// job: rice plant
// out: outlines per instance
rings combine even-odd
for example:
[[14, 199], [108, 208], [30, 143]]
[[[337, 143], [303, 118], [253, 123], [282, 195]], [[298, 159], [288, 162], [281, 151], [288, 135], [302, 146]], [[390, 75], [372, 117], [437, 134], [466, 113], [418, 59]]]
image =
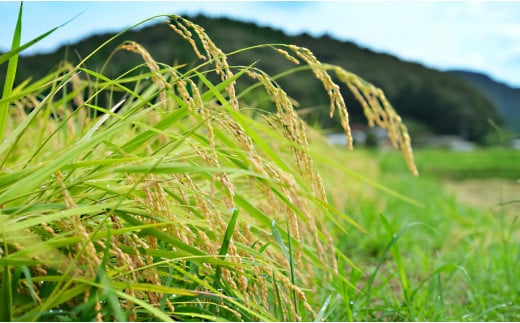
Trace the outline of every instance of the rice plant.
[[[329, 308], [349, 304], [348, 295], [356, 290], [344, 274], [345, 270], [360, 271], [345, 255], [338, 251], [331, 230], [364, 229], [328, 201], [328, 194], [309, 148], [309, 129], [296, 112], [291, 99], [272, 77], [254, 66], [229, 66], [227, 58], [239, 52], [255, 50], [256, 46], [224, 54], [201, 27], [180, 16], [167, 16], [167, 26], [190, 43], [196, 56], [204, 62], [194, 67], [159, 63], [139, 43], [121, 40], [125, 30], [109, 40], [75, 66], [64, 62], [43, 79], [14, 85], [21, 30], [21, 9], [11, 51], [1, 56], [0, 63], [8, 62], [9, 68], [0, 105], [0, 221], [1, 319], [39, 321], [181, 320], [186, 321], [303, 321], [327, 319]], [[293, 45], [265, 44], [288, 59], [288, 64], [304, 64], [322, 83], [329, 96], [331, 118], [337, 111], [352, 149], [347, 107], [331, 74], [346, 84], [361, 102], [369, 123], [388, 129], [392, 143], [403, 152], [412, 173], [416, 173], [408, 131], [380, 90], [339, 67], [320, 63], [309, 50]], [[112, 79], [101, 70], [89, 70], [88, 63], [104, 45], [120, 42], [116, 50], [139, 56], [143, 63]], [[263, 88], [276, 108], [276, 113], [252, 112], [243, 100], [252, 88]], [[254, 84], [237, 94], [237, 85], [246, 80]], [[352, 319], [352, 312], [346, 306], [343, 319]], [[114, 63], [107, 56], [105, 66]]]

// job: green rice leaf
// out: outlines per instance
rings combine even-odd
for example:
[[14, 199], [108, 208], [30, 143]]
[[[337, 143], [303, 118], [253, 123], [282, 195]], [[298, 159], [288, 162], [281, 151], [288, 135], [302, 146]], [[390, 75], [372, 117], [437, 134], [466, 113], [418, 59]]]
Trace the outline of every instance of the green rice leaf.
[[397, 241], [401, 235], [404, 231], [398, 235], [395, 235], [392, 226], [387, 218], [381, 213], [381, 218], [384, 226], [389, 236], [392, 240], [392, 252], [397, 265], [398, 270], [403, 289], [405, 300], [408, 301], [410, 294], [410, 289], [408, 279], [407, 280], [405, 269], [403, 264], [400, 250]]
[[146, 302], [128, 294], [118, 290], [114, 292], [121, 298], [140, 306], [149, 313], [158, 319], [163, 321], [166, 322], [171, 322], [174, 320], [173, 319], [160, 310], [151, 305]]
[[272, 275], [272, 280], [275, 292], [277, 302], [274, 310], [278, 317], [279, 317], [283, 320], [281, 321], [286, 321], [283, 305], [283, 303], [281, 299], [280, 293], [278, 285], [279, 285], [276, 279], [276, 277], [273, 270]]
[[165, 286], [146, 283], [134, 283], [124, 284], [126, 283], [113, 282], [113, 286], [119, 289], [130, 289], [156, 293], [173, 294], [185, 296], [195, 296], [200, 294], [199, 292], [185, 289]]
[[274, 237], [281, 249], [284, 256], [286, 257], [287, 261], [290, 261], [291, 260], [291, 256], [290, 258], [289, 253], [281, 235], [280, 232], [276, 226], [276, 222], [277, 221], [273, 220], [271, 230], [272, 228], [272, 233]]
[[28, 266], [22, 266], [20, 267], [19, 267], [24, 274], [25, 280], [27, 283], [31, 297], [36, 304], [37, 302], [36, 295], [37, 295], [35, 290], [34, 288], [34, 284], [31, 278], [31, 274], [29, 270]]
[[[8, 322], [12, 321], [12, 303], [13, 299], [12, 290], [12, 276], [9, 264], [5, 262], [2, 266], [2, 283], [0, 289], [0, 321], [4, 322]], [[4, 242], [4, 248], [6, 245]], [[3, 249], [6, 250], [6, 248]]]
[[[227, 226], [226, 230], [221, 247], [219, 251], [219, 255], [221, 256], [225, 256], [226, 255], [228, 250], [229, 244], [231, 241], [238, 216], [239, 211], [237, 210], [239, 209], [234, 209], [230, 220]], [[215, 269], [214, 287], [217, 288], [220, 286], [221, 272], [221, 266], [217, 266], [216, 271]]]
[[331, 300], [332, 295], [333, 294], [329, 295], [325, 301], [317, 314], [315, 319], [314, 322], [322, 322], [323, 319], [326, 311], [327, 310]]
[[[15, 79], [18, 62], [18, 54], [17, 52], [7, 57], [3, 60], [9, 59], [8, 67], [2, 95], [2, 99], [10, 96], [13, 88]], [[20, 47], [20, 43], [22, 27], [22, 23], [23, 1], [20, 6], [17, 22], [14, 33], [12, 43], [11, 50], [14, 51]], [[3, 141], [5, 129], [7, 121], [9, 105], [10, 104], [9, 100], [4, 102], [0, 103], [0, 141]], [[5, 54], [0, 57], [0, 65], [2, 62], [2, 56], [7, 55]]]
[[446, 264], [439, 267], [426, 278], [421, 281], [411, 294], [410, 298], [413, 299], [422, 286], [428, 281], [442, 273], [449, 273], [459, 271], [463, 274], [465, 278], [470, 279], [466, 269], [462, 266], [453, 264]]
[[271, 226], [271, 223], [272, 219], [259, 209], [249, 202], [247, 198], [243, 197], [242, 195], [237, 192], [235, 192], [235, 201], [238, 206], [239, 206], [260, 222], [265, 226], [267, 227]]
[[232, 213], [232, 215], [227, 227], [221, 247], [219, 253], [220, 256], [225, 256], [228, 250], [229, 244], [231, 240], [237, 220], [239, 211], [237, 210], [239, 209], [234, 209]]
[[[227, 79], [215, 85], [210, 81], [201, 73], [195, 70], [194, 72], [199, 78], [209, 89], [208, 91], [204, 92], [201, 96], [203, 102], [207, 102], [214, 97], [218, 98], [221, 103], [223, 104], [226, 102], [224, 98], [221, 93], [228, 86], [240, 78], [247, 70], [247, 68], [243, 68], [240, 72], [234, 74], [231, 78], [227, 78]], [[248, 67], [252, 67], [252, 65]]]
[[26, 229], [39, 224], [43, 222], [51, 223], [65, 218], [69, 218], [72, 216], [78, 216], [88, 214], [97, 214], [108, 209], [112, 208], [117, 204], [114, 202], [105, 203], [94, 205], [80, 206], [75, 208], [67, 209], [51, 214], [47, 214], [39, 216], [34, 216], [20, 221], [16, 221], [8, 220], [4, 218], [0, 224], [8, 228], [9, 232], [15, 232]]
[[241, 176], [246, 176], [257, 177], [263, 179], [268, 179], [261, 175], [251, 171], [229, 167], [219, 167], [201, 166], [196, 164], [184, 163], [162, 163], [157, 165], [153, 164], [135, 165], [118, 167], [114, 169], [115, 172], [134, 173], [170, 174], [177, 173], [183, 174], [184, 173], [225, 173], [233, 174]]
[[[55, 27], [48, 31], [35, 38], [27, 43], [21, 46], [14, 47], [8, 52], [4, 54], [0, 55], [0, 65], [4, 63], [5, 61], [9, 60], [13, 57], [18, 55], [19, 53], [28, 48], [39, 42], [54, 32], [58, 29], [69, 23], [71, 21], [77, 17], [77, 16], [68, 21], [56, 27]], [[19, 19], [21, 18], [21, 14], [23, 2], [21, 2], [20, 9]], [[18, 43], [19, 45], [19, 41], [18, 39]]]

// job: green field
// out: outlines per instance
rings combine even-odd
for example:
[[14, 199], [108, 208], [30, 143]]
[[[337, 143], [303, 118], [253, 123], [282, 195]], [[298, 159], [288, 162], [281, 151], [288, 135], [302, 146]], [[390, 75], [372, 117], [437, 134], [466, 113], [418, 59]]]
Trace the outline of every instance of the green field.
[[[352, 90], [363, 106], [368, 120], [388, 129], [394, 144], [404, 152], [338, 148], [329, 146], [324, 137], [304, 123], [295, 112], [293, 102], [273, 78], [252, 66], [228, 66], [226, 57], [200, 27], [178, 16], [169, 16], [170, 27], [185, 38], [204, 62], [196, 66], [162, 64], [137, 43], [123, 42], [117, 49], [142, 58], [143, 63], [114, 79], [87, 68], [93, 53], [76, 66], [65, 63], [43, 79], [14, 84], [21, 31], [16, 29], [12, 50], [0, 57], [0, 63], [9, 65], [0, 105], [0, 197], [0, 321], [464, 321], [520, 321], [520, 267], [518, 205], [513, 195], [493, 197], [499, 189], [518, 189], [517, 151], [485, 150], [465, 154], [433, 150], [417, 151], [415, 155], [420, 176], [416, 177], [406, 127], [378, 89], [340, 67], [319, 63], [307, 49], [278, 43], [264, 46], [312, 71], [330, 97], [331, 112], [339, 113], [348, 138], [347, 110], [330, 73]], [[271, 101], [273, 113], [251, 104], [260, 88]], [[483, 187], [478, 193], [461, 188], [469, 182]], [[109, 41], [119, 41], [124, 32]], [[245, 90], [236, 92], [240, 82]]]
[[[359, 286], [366, 291], [366, 283], [374, 282], [370, 298], [363, 294], [354, 300], [353, 306], [358, 313], [360, 320], [483, 321], [517, 321], [520, 317], [520, 287], [515, 281], [520, 272], [515, 265], [520, 259], [520, 225], [518, 218], [520, 187], [518, 180], [512, 180], [513, 174], [518, 174], [518, 163], [513, 162], [519, 152], [502, 150], [484, 150], [471, 153], [463, 153], [435, 150], [420, 150], [415, 153], [420, 176], [416, 178], [408, 174], [402, 164], [402, 158], [399, 154], [384, 152], [359, 152], [359, 159], [377, 160], [377, 166], [365, 173], [372, 178], [423, 206], [416, 206], [385, 193], [374, 195], [370, 190], [356, 195], [355, 202], [346, 207], [346, 212], [367, 229], [368, 235], [357, 232], [343, 238], [342, 249], [362, 268], [368, 269], [359, 279]], [[465, 190], [467, 183], [481, 186], [477, 191]], [[495, 160], [495, 163], [478, 163], [479, 160]], [[508, 190], [508, 198], [500, 193], [499, 189]]]
[[[467, 179], [503, 178], [514, 180], [520, 178], [520, 151], [516, 150], [501, 148], [490, 148], [488, 149], [479, 149], [469, 152], [463, 152], [434, 149], [421, 149], [415, 151], [415, 159], [421, 174], [428, 176], [433, 176], [458, 180]], [[389, 154], [385, 156], [381, 153], [385, 157], [382, 157], [382, 167], [391, 171], [402, 169], [400, 159], [394, 154]]]

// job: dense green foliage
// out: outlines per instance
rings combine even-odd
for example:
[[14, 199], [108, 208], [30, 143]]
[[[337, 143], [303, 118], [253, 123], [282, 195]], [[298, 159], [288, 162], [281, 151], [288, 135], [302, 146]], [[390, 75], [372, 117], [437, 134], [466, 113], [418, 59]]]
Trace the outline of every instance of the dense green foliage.
[[[214, 19], [201, 16], [193, 17], [194, 22], [205, 27], [206, 32], [220, 45], [225, 53], [255, 45], [267, 43], [291, 43], [311, 49], [319, 60], [340, 66], [358, 75], [382, 89], [399, 114], [405, 118], [424, 123], [436, 133], [460, 135], [471, 140], [482, 141], [486, 135], [493, 130], [488, 121], [489, 119], [500, 125], [503, 119], [489, 100], [472, 87], [449, 74], [426, 68], [420, 64], [404, 62], [390, 55], [377, 53], [360, 47], [350, 42], [341, 42], [325, 35], [319, 38], [312, 37], [308, 35], [288, 36], [281, 31], [227, 19]], [[329, 120], [325, 94], [309, 70], [283, 78], [279, 82], [290, 95], [297, 99], [300, 108], [310, 123], [318, 123], [325, 128], [333, 128], [338, 126], [338, 120]], [[182, 43], [179, 38], [170, 36], [170, 30], [161, 23], [130, 32], [127, 37], [132, 39], [143, 45], [159, 61], [167, 63], [182, 62], [198, 62], [188, 43]], [[53, 53], [22, 58], [18, 78], [19, 82], [29, 77], [41, 77], [65, 58], [75, 63], [95, 49], [111, 35], [106, 34], [91, 37], [78, 43], [65, 46]], [[231, 56], [229, 60], [231, 65], [247, 65], [256, 60], [258, 66], [273, 76], [287, 69], [287, 61], [268, 47]], [[135, 65], [139, 61], [129, 53], [115, 53], [114, 62], [104, 71], [109, 75], [117, 75]], [[354, 98], [348, 95], [348, 91], [343, 91], [353, 122], [364, 123], [362, 110]], [[108, 57], [118, 44], [114, 43], [101, 49], [101, 56], [89, 60], [88, 67], [93, 70], [100, 70], [104, 64], [102, 57]], [[261, 109], [275, 109], [266, 102], [264, 97], [260, 95], [252, 103], [261, 105]]]

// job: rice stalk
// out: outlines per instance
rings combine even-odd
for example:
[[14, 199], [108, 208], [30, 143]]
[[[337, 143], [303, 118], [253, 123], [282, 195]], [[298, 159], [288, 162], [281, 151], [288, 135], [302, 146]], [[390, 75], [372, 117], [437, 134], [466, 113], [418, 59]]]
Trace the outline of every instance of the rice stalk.
[[[215, 44], [205, 32], [202, 27], [182, 17], [175, 15], [169, 17], [172, 19], [167, 25], [180, 35], [185, 39], [189, 41], [199, 58], [214, 62], [217, 74], [221, 75], [222, 80], [224, 81], [233, 77], [233, 74], [227, 62], [227, 57]], [[236, 111], [240, 108], [235, 93], [235, 82], [233, 82], [226, 87], [229, 97], [229, 99], [231, 104]], [[193, 31], [198, 37], [207, 56], [201, 55], [189, 29], [192, 29]]]
[[338, 78], [347, 85], [350, 90], [361, 104], [370, 127], [372, 127], [376, 125], [384, 129], [388, 129], [388, 136], [394, 147], [400, 149], [404, 156], [408, 166], [413, 175], [418, 175], [418, 171], [414, 161], [411, 144], [411, 140], [406, 127], [385, 96], [381, 89], [379, 89], [372, 85], [367, 83], [357, 76], [338, 67], [333, 67]]
[[[148, 51], [136, 42], [127, 42], [118, 48], [140, 55], [150, 72], [139, 75], [122, 75], [112, 80], [101, 73], [89, 70], [81, 65], [62, 64], [48, 95], [41, 100], [38, 91], [24, 95], [13, 102], [18, 108], [11, 110], [8, 140], [1, 148], [12, 152], [12, 156], [5, 159], [0, 188], [1, 221], [12, 224], [2, 230], [0, 264], [21, 263], [40, 273], [39, 282], [29, 289], [29, 278], [22, 279], [16, 288], [26, 295], [33, 293], [36, 297], [12, 308], [13, 318], [37, 320], [58, 319], [48, 314], [51, 310], [66, 309], [70, 320], [113, 320], [120, 317], [123, 310], [128, 320], [177, 319], [192, 312], [195, 317], [208, 318], [209, 312], [225, 320], [304, 320], [318, 315], [322, 302], [317, 293], [339, 272], [335, 248], [327, 220], [336, 216], [328, 204], [326, 190], [309, 151], [308, 128], [295, 111], [293, 102], [272, 77], [254, 67], [240, 67], [234, 74], [226, 56], [213, 42], [201, 27], [179, 16], [171, 16], [170, 28], [189, 42], [199, 58], [215, 66], [213, 70], [204, 71], [198, 66], [184, 73], [155, 61]], [[368, 120], [387, 127], [397, 147], [410, 154], [409, 136], [382, 94], [338, 69], [334, 70], [342, 82], [348, 81], [364, 104]], [[308, 49], [289, 45], [286, 49], [272, 47], [293, 63], [306, 62], [323, 85], [331, 101], [330, 114], [339, 111], [343, 128], [352, 147], [347, 109], [337, 87], [328, 73], [329, 67], [320, 63]], [[235, 93], [236, 85], [246, 75], [261, 84], [276, 106], [276, 113], [257, 120], [246, 115]], [[95, 97], [112, 92], [115, 87], [127, 98], [107, 107], [97, 106]], [[214, 72], [222, 80], [214, 85], [206, 76]], [[86, 84], [91, 87], [87, 98], [83, 97]], [[9, 279], [9, 267], [4, 267], [4, 279]], [[132, 88], [126, 84], [130, 79], [139, 84]], [[49, 249], [54, 253], [52, 259], [44, 258]], [[55, 99], [60, 90], [66, 100]], [[29, 240], [16, 237], [22, 231]], [[68, 94], [65, 87], [70, 83], [73, 90]]]

